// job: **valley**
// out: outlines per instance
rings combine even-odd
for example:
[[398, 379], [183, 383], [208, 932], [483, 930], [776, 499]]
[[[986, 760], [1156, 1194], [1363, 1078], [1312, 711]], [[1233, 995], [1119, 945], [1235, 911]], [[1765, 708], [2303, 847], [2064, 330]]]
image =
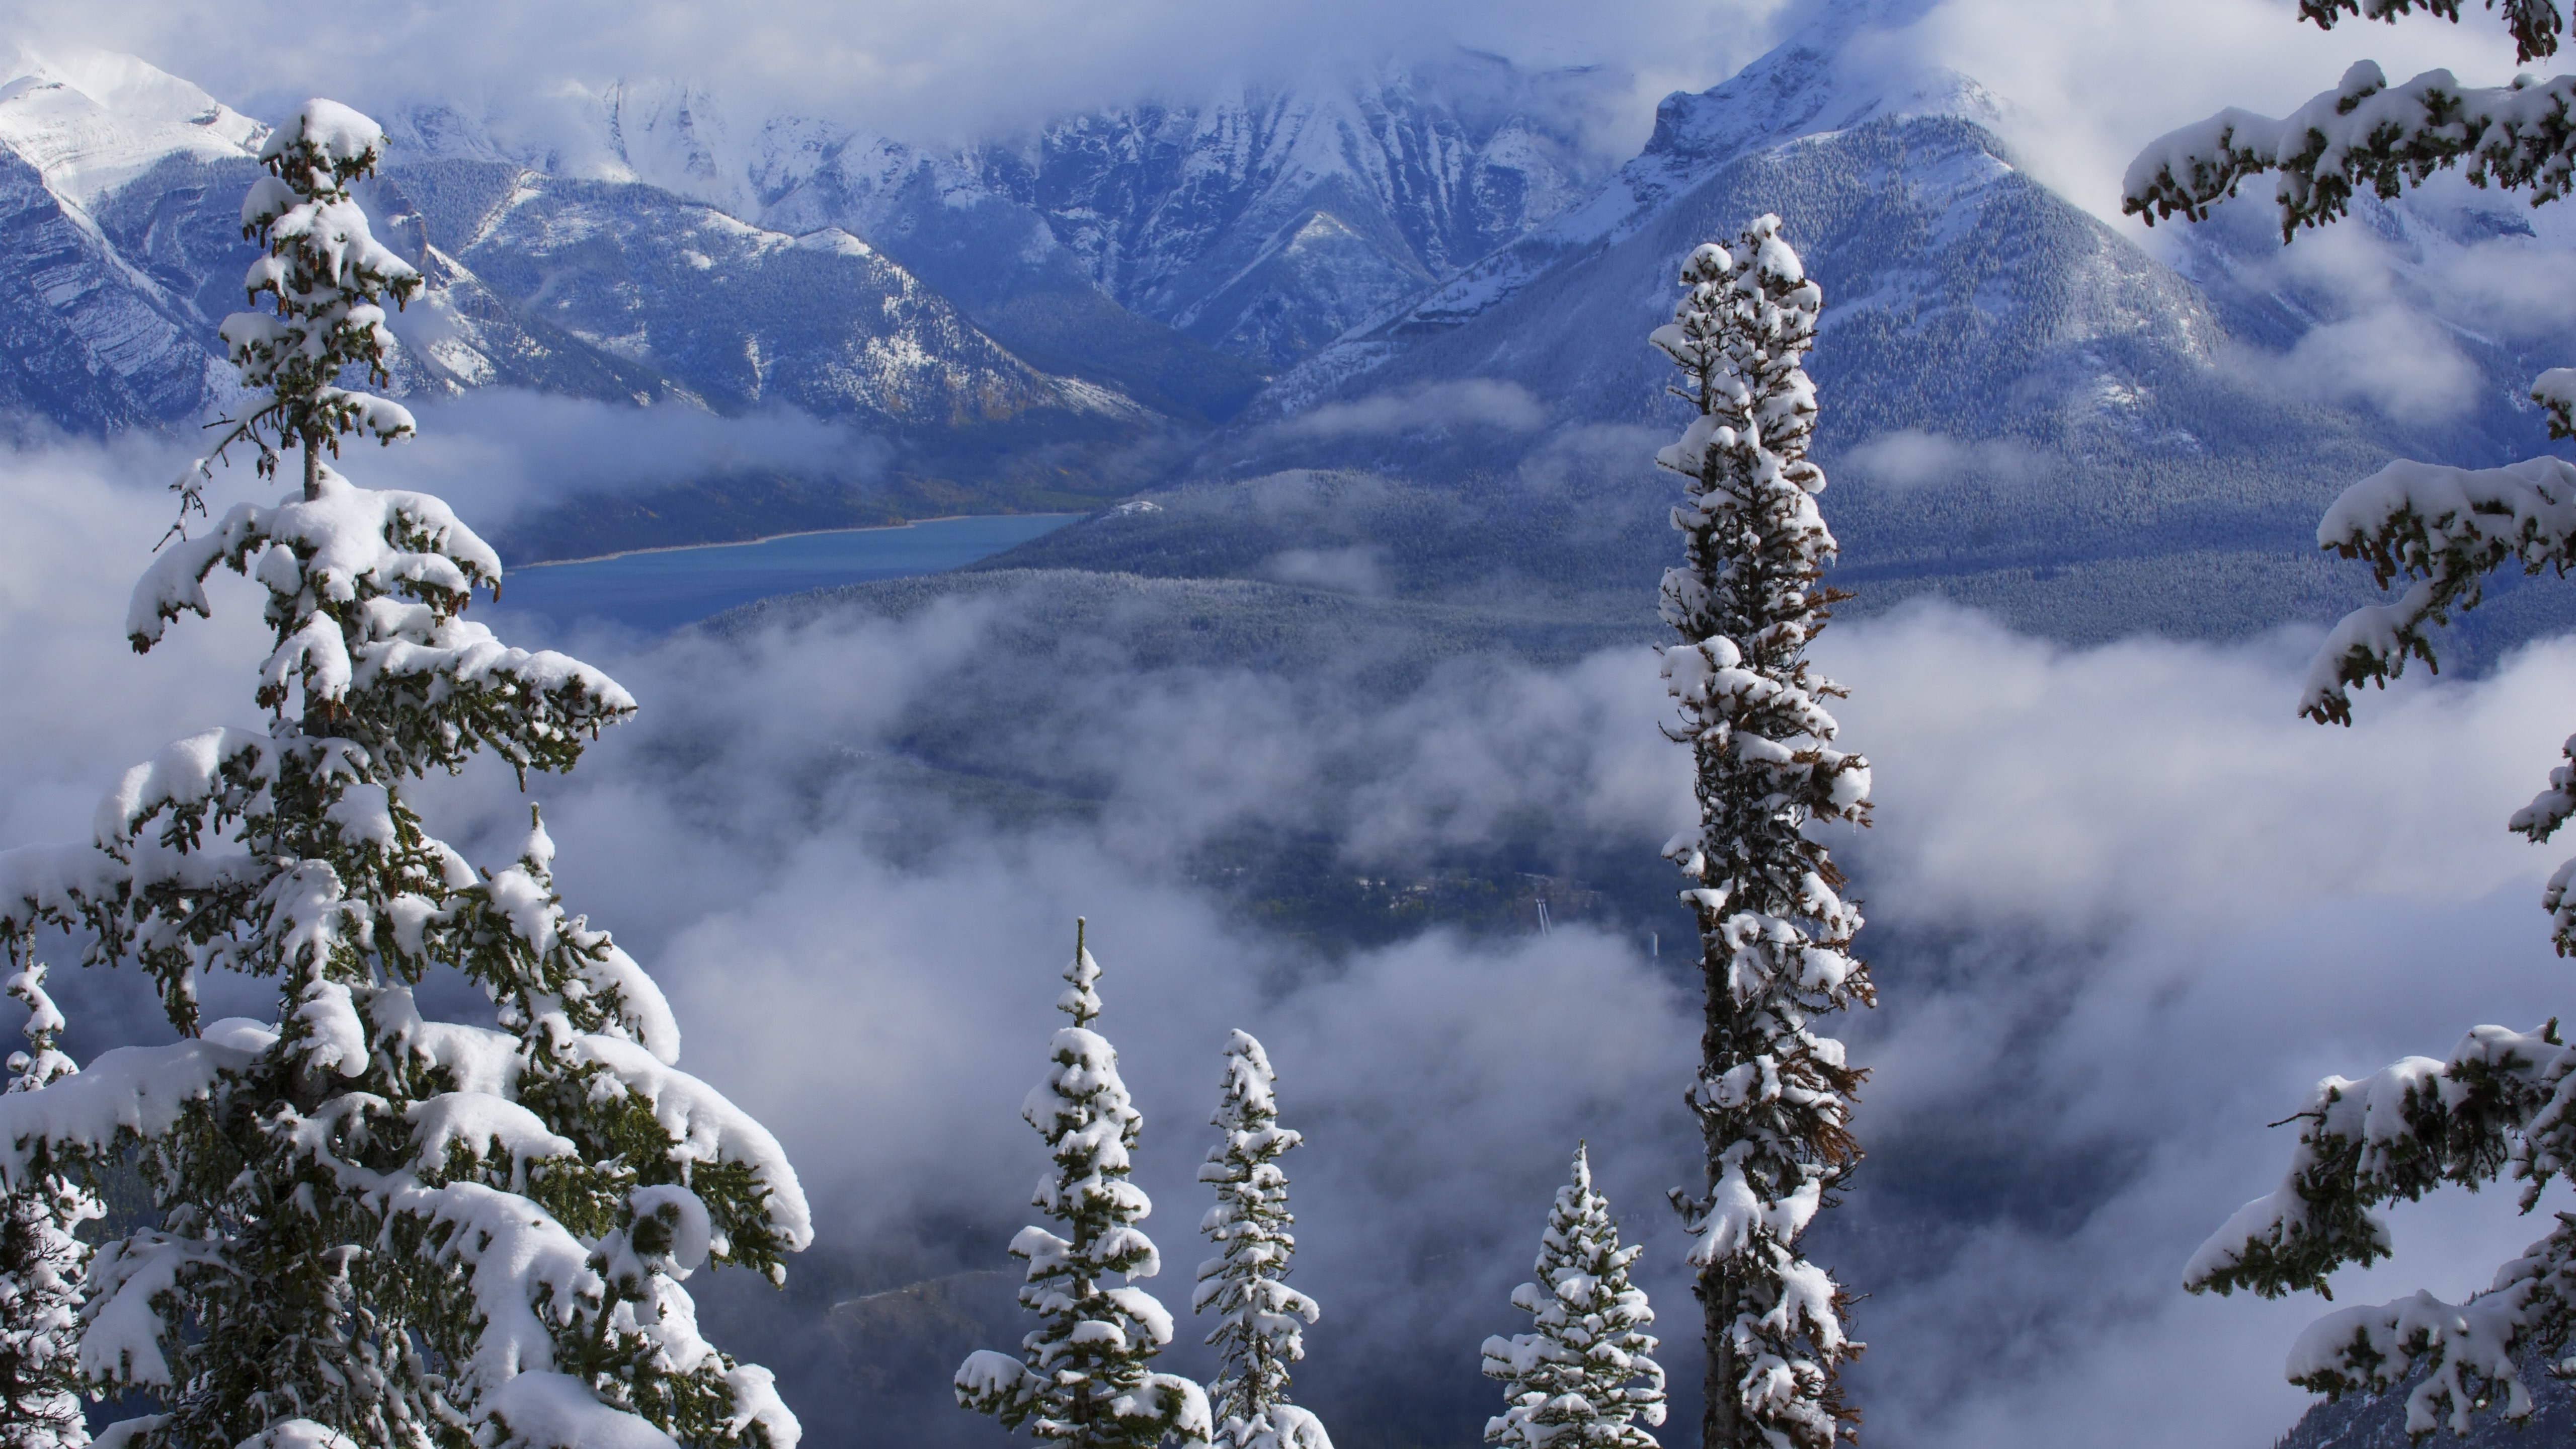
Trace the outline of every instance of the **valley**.
[[[391, 149], [357, 201], [425, 289], [390, 321], [389, 395], [487, 451], [537, 454], [484, 529], [507, 573], [488, 617], [602, 658], [645, 699], [644, 722], [545, 802], [568, 842], [564, 881], [673, 976], [690, 1024], [848, 1199], [778, 1292], [740, 1272], [697, 1283], [709, 1335], [773, 1367], [813, 1449], [1000, 1445], [940, 1375], [1022, 1330], [1000, 1248], [1020, 1218], [1017, 1101], [962, 1020], [1034, 1036], [1050, 983], [1010, 952], [1076, 896], [1139, 922], [1135, 1056], [1198, 1054], [1137, 1075], [1156, 1122], [1154, 1192], [1185, 1203], [1216, 1015], [1275, 1017], [1318, 1064], [1313, 1279], [1332, 1305], [1301, 1383], [1345, 1449], [1442, 1449], [1474, 1441], [1494, 1393], [1469, 1350], [1519, 1266], [1563, 1138], [1595, 1142], [1630, 1207], [1678, 1365], [1693, 1331], [1677, 1232], [1657, 1200], [1690, 1133], [1662, 1071], [1686, 1044], [1695, 928], [1660, 849], [1686, 801], [1652, 649], [1680, 486], [1650, 461], [1691, 415], [1648, 337], [1692, 248], [1775, 213], [1825, 299], [1812, 362], [1839, 602], [1818, 657], [1857, 687], [1851, 720], [1896, 791], [1883, 831], [1838, 833], [1879, 922], [1863, 940], [1887, 992], [1854, 1047], [1892, 1064], [1868, 1176], [1816, 1248], [1884, 1295], [1853, 1382], [1891, 1405], [1884, 1444], [1978, 1442], [1973, 1386], [2061, 1365], [2060, 1323], [2195, 1362], [2236, 1349], [2157, 1313], [2170, 1292], [2168, 1177], [2225, 1197], [2236, 1181], [2175, 1144], [2318, 1062], [2204, 1074], [2147, 1126], [2116, 1119], [2104, 1081], [2237, 1038], [2234, 990], [2297, 931], [2433, 956], [2499, 940], [2489, 877], [2421, 909], [2379, 870], [2376, 841], [2454, 827], [2287, 805], [2289, 846], [2235, 810], [2307, 770], [2287, 733], [2292, 655], [2376, 590], [2316, 542], [2326, 504], [2394, 457], [2490, 464], [2556, 451], [2526, 387], [2565, 337], [2458, 283], [2473, 268], [2564, 269], [2576, 222], [2458, 185], [2357, 202], [2339, 272], [2283, 249], [2257, 197], [2180, 236], [2113, 225], [2049, 186], [2014, 146], [2012, 100], [1956, 69], [1886, 57], [1920, 0], [1834, 0], [1804, 8], [1761, 59], [1664, 99], [1643, 150], [1605, 152], [1597, 119], [1629, 78], [1600, 66], [1535, 67], [1452, 45], [1297, 86], [1225, 82], [1060, 116], [1025, 133], [927, 145], [688, 79], [633, 78], [529, 98], [379, 105]], [[154, 461], [245, 399], [214, 339], [254, 255], [238, 216], [270, 123], [130, 56], [16, 50], [0, 86], [0, 405], [29, 457]], [[2576, 611], [2558, 579], [2506, 577], [2443, 637], [2445, 693], [2391, 700], [2403, 718], [2530, 714]], [[529, 801], [496, 785], [441, 795], [481, 855], [519, 848]], [[1556, 1087], [1527, 1064], [1598, 998], [1635, 1008]], [[2320, 1409], [2287, 1444], [2368, 1443], [2395, 1406]], [[783, 1001], [827, 1088], [796, 1079], [745, 1014]], [[688, 420], [688, 466], [640, 466], [650, 422]], [[2133, 1056], [2086, 1054], [2106, 1019], [2147, 1021]], [[904, 1115], [921, 1081], [982, 1113]], [[1506, 1042], [1453, 1073], [1424, 1042]], [[151, 1006], [98, 985], [98, 1016], [132, 1026]], [[2516, 991], [2551, 966], [2496, 947]], [[1179, 1266], [1194, 1206], [1156, 1223]], [[2290, 1392], [2226, 1422], [2290, 1422]], [[219, 506], [272, 489], [234, 466]], [[24, 818], [68, 820], [51, 780]], [[2434, 772], [2388, 766], [2396, 797]]]

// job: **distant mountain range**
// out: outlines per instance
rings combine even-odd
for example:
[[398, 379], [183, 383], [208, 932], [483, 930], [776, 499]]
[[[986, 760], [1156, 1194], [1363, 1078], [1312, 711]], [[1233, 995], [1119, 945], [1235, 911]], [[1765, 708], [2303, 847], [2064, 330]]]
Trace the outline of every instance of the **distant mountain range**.
[[[1863, 609], [1934, 590], [2061, 637], [2239, 633], [2343, 607], [2356, 582], [2315, 562], [2308, 532], [2325, 498], [2396, 452], [2491, 462], [2542, 445], [2520, 385], [2552, 356], [2466, 324], [2448, 333], [2482, 378], [2464, 416], [2389, 418], [2334, 392], [2281, 384], [2279, 359], [2335, 327], [2337, 301], [2284, 269], [2256, 205], [2182, 237], [2168, 267], [2025, 174], [1999, 134], [2007, 103], [1964, 74], [1851, 63], [1855, 41], [1913, 17], [1919, 0], [1840, 0], [1771, 54], [1708, 92], [1669, 97], [1643, 154], [1615, 168], [1582, 141], [1621, 79], [1588, 69], [1535, 73], [1469, 53], [1294, 92], [1248, 87], [1070, 117], [1020, 139], [942, 152], [798, 114], [732, 119], [725, 99], [681, 83], [629, 83], [557, 103], [543, 125], [428, 105], [390, 114], [392, 162], [367, 201], [433, 285], [398, 322], [397, 389], [432, 396], [494, 386], [733, 414], [781, 406], [847, 422], [893, 445], [875, 485], [719, 476], [640, 497], [610, 489], [520, 528], [516, 556], [738, 536], [931, 512], [1093, 507], [1140, 491], [1189, 492], [1189, 504], [1053, 537], [1013, 563], [1278, 575], [1284, 555], [1378, 549], [1375, 588], [1427, 597], [1551, 552], [1590, 560], [1545, 596], [1587, 618], [1646, 587], [1666, 550], [1646, 449], [1677, 421], [1644, 334], [1669, 308], [1673, 267], [1690, 245], [1776, 209], [1827, 290], [1819, 451], [1837, 483], [1829, 505]], [[19, 243], [0, 258], [0, 403], [84, 433], [190, 422], [222, 404], [229, 381], [209, 345], [247, 255], [233, 213], [262, 126], [132, 58], [18, 56], [0, 69], [0, 208]], [[2359, 220], [2425, 289], [2494, 249], [2562, 255], [2576, 239], [2496, 198], [2369, 207]], [[1271, 475], [1319, 469], [1450, 502], [1397, 548], [1338, 523], [1295, 537], [1251, 502]], [[2550, 593], [2490, 608], [2498, 639], [2557, 620]]]
[[[393, 114], [391, 164], [366, 198], [382, 230], [429, 274], [426, 298], [397, 319], [396, 391], [432, 395], [500, 385], [602, 400], [738, 412], [781, 405], [852, 422], [899, 443], [897, 470], [942, 480], [941, 506], [1078, 506], [1140, 482], [1107, 459], [1148, 439], [1193, 437], [1356, 320], [1443, 278], [1584, 194], [1604, 170], [1574, 140], [1588, 72], [1530, 76], [1489, 57], [1463, 56], [1437, 67], [1382, 71], [1321, 99], [1234, 88], [1200, 105], [1145, 107], [1072, 119], [1018, 145], [939, 154], [797, 117], [774, 117], [736, 138], [706, 95], [678, 85], [614, 87], [576, 117], [590, 132], [537, 151], [436, 107]], [[21, 242], [0, 265], [0, 324], [12, 332], [0, 403], [88, 433], [193, 421], [223, 402], [228, 381], [211, 344], [250, 255], [235, 214], [264, 126], [131, 57], [18, 54], [0, 72], [0, 212]]]

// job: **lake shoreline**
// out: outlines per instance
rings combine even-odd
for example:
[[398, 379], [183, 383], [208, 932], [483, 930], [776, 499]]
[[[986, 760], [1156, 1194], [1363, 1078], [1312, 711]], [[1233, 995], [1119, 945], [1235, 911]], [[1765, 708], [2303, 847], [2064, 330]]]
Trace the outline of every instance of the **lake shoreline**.
[[1031, 513], [1027, 514], [962, 514], [913, 519], [894, 524], [796, 531], [743, 540], [645, 547], [573, 559], [555, 559], [505, 566], [505, 572], [605, 562], [625, 558], [664, 553], [756, 546], [788, 539], [845, 534], [901, 531], [926, 524], [977, 518], [1053, 518], [1076, 519], [1089, 515], [1079, 513]]

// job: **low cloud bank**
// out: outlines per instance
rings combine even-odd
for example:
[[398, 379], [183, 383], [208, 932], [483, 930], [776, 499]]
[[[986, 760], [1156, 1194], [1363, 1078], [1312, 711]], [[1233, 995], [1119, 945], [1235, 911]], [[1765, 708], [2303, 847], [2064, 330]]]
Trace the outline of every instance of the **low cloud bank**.
[[[1198, 874], [1205, 844], [1249, 828], [1335, 842], [1353, 872], [1540, 838], [1656, 876], [1653, 848], [1689, 810], [1685, 755], [1656, 731], [1664, 706], [1650, 653], [1620, 649], [1555, 668], [1470, 657], [1375, 694], [1359, 675], [1278, 678], [1207, 662], [1144, 664], [1102, 644], [1059, 673], [1009, 631], [1031, 601], [1002, 599], [886, 620], [841, 616], [737, 639], [575, 640], [645, 703], [569, 780], [538, 779], [568, 900], [639, 950], [681, 1008], [690, 1064], [777, 1128], [822, 1202], [826, 1247], [877, 1288], [907, 1273], [998, 1267], [1042, 1162], [1016, 1107], [1036, 1073], [1074, 914], [1090, 917], [1113, 1036], [1149, 1123], [1138, 1177], [1157, 1200], [1165, 1302], [1184, 1302], [1223, 1032], [1243, 1025], [1270, 1044], [1292, 1126], [1303, 1283], [1326, 1304], [1300, 1394], [1320, 1409], [1415, 1405], [1429, 1433], [1469, 1438], [1487, 1408], [1473, 1345], [1501, 1329], [1572, 1142], [1586, 1137], [1665, 1314], [1666, 1358], [1687, 1379], [1696, 1326], [1662, 1189], [1692, 1178], [1692, 1130], [1678, 1100], [1693, 1046], [1693, 984], [1615, 911], [1544, 934], [1429, 930], [1378, 948], [1322, 953]], [[2266, 1130], [2319, 1075], [2447, 1049], [2474, 1022], [2536, 1023], [2564, 1000], [2535, 895], [2555, 856], [2503, 833], [2576, 721], [2576, 645], [2530, 648], [2488, 678], [2371, 696], [2353, 730], [2318, 730], [2291, 715], [2306, 640], [2065, 650], [1928, 607], [1831, 631], [1823, 663], [1848, 686], [1845, 739], [1877, 762], [1878, 826], [1837, 844], [1867, 903], [1883, 1007], [1846, 1025], [1857, 1057], [1875, 1067], [1860, 1122], [1873, 1159], [1816, 1250], [1867, 1292], [1856, 1384], [1877, 1442], [1927, 1447], [2054, 1439], [2123, 1448], [2266, 1442], [2305, 1402], [2276, 1366], [2315, 1304], [2197, 1301], [2176, 1286], [2189, 1249], [2283, 1166], [2286, 1134]], [[80, 834], [97, 791], [167, 738], [211, 722], [257, 724], [248, 689], [263, 642], [246, 586], [145, 660], [123, 650], [123, 593], [167, 518], [160, 478], [130, 454], [61, 446], [0, 454], [0, 635], [14, 678], [0, 698], [0, 845]], [[2540, 1229], [2494, 1193], [2398, 1213], [2398, 1259], [2336, 1282], [2339, 1301], [2465, 1290]], [[501, 856], [526, 800], [490, 769], [426, 792], [434, 824], [482, 860]], [[80, 1052], [158, 1029], [130, 974], [63, 974]], [[1026, 768], [1010, 778], [929, 768], [912, 725], [957, 703]], [[1415, 1375], [1395, 1399], [1384, 1364]]]

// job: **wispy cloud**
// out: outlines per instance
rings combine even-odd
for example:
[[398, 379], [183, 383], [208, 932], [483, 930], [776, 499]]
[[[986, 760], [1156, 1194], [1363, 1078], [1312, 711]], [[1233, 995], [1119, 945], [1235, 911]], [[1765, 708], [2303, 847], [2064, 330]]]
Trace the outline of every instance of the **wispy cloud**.
[[1296, 439], [1387, 437], [1446, 434], [1469, 430], [1489, 430], [1515, 434], [1531, 432], [1546, 423], [1546, 406], [1521, 385], [1507, 381], [1473, 378], [1424, 384], [1317, 407], [1276, 424], [1270, 431], [1278, 437]]

